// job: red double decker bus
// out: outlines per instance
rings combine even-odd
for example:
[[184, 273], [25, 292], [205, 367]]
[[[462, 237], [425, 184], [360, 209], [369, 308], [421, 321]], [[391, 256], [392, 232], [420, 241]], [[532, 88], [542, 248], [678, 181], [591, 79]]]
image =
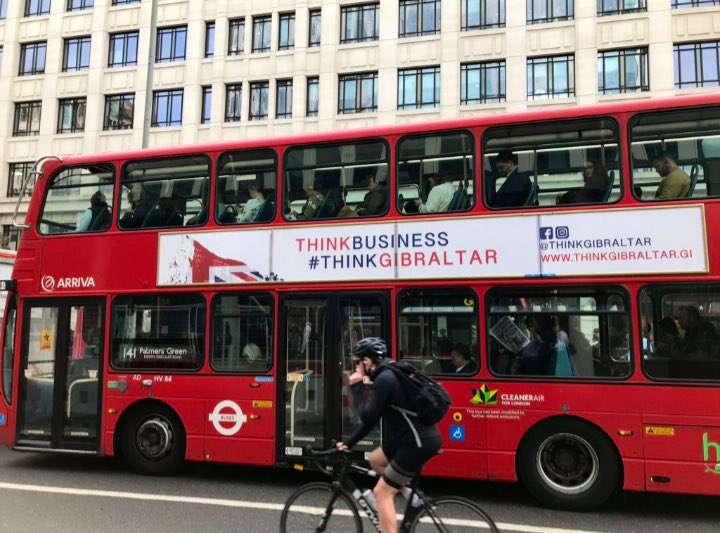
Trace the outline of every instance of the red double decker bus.
[[[23, 229], [3, 318], [0, 443], [17, 450], [122, 456], [136, 472], [171, 474], [185, 461], [281, 466], [301, 461], [305, 445], [321, 447], [352, 432], [359, 422], [344, 380], [353, 367], [348, 350], [361, 337], [388, 338], [394, 358], [410, 361], [441, 380], [453, 396], [453, 406], [440, 426], [445, 451], [427, 466], [427, 475], [522, 482], [545, 504], [579, 510], [599, 505], [617, 489], [720, 495], [720, 284], [720, 256], [712, 236], [720, 226], [720, 95], [644, 101], [295, 137], [41, 160]], [[360, 459], [383, 439], [380, 427], [353, 450]]]

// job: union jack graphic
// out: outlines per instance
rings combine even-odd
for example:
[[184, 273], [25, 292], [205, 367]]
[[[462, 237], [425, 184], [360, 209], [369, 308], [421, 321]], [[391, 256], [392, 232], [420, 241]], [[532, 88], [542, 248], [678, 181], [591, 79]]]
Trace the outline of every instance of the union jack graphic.
[[195, 240], [188, 237], [193, 242], [193, 251], [190, 262], [192, 277], [192, 283], [239, 283], [273, 281], [278, 281], [278, 277], [273, 272], [266, 276], [254, 270], [243, 261], [222, 257], [212, 252]]

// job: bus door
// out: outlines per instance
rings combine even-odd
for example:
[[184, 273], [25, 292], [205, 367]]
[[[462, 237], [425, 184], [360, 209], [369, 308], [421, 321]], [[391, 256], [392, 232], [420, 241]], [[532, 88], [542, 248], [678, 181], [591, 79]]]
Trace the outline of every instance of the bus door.
[[96, 299], [37, 301], [26, 300], [23, 317], [17, 435], [18, 448], [40, 448], [93, 451], [98, 451], [100, 420], [101, 379], [104, 339], [104, 317], [105, 299]]
[[[278, 379], [280, 383], [278, 405], [286, 407], [279, 417], [282, 430], [278, 457], [283, 461], [290, 461], [303, 455], [303, 448], [309, 445], [317, 449], [328, 448], [333, 439], [347, 439], [360, 423], [346, 379], [354, 370], [350, 350], [357, 341], [364, 337], [377, 336], [389, 340], [390, 322], [389, 293], [365, 293], [361, 294], [353, 293], [294, 295], [281, 298], [280, 324], [281, 340]], [[381, 436], [377, 427], [354, 448], [361, 457], [379, 445]]]

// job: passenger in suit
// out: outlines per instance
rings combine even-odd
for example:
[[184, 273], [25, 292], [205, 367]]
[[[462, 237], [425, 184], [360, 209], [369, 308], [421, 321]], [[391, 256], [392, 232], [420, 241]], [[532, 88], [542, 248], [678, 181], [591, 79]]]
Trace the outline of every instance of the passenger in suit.
[[528, 175], [519, 171], [518, 166], [518, 159], [517, 155], [509, 151], [501, 151], [498, 155], [495, 161], [496, 168], [499, 176], [505, 176], [506, 180], [497, 192], [493, 195], [490, 203], [492, 207], [500, 208], [519, 207], [524, 206], [529, 196], [532, 189], [532, 183]]

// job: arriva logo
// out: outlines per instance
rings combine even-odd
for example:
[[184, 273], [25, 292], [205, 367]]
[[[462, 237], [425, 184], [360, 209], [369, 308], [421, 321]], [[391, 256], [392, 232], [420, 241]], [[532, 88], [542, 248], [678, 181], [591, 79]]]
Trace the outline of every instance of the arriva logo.
[[95, 288], [95, 283], [94, 278], [90, 276], [86, 277], [70, 277], [60, 278], [56, 281], [54, 277], [50, 275], [44, 275], [41, 280], [41, 287], [46, 292], [51, 292], [57, 289], [90, 288]]
[[[705, 472], [720, 475], [720, 444], [708, 440], [708, 433], [703, 433], [703, 456], [705, 464]], [[708, 464], [711, 447], [715, 452], [715, 463]]]

